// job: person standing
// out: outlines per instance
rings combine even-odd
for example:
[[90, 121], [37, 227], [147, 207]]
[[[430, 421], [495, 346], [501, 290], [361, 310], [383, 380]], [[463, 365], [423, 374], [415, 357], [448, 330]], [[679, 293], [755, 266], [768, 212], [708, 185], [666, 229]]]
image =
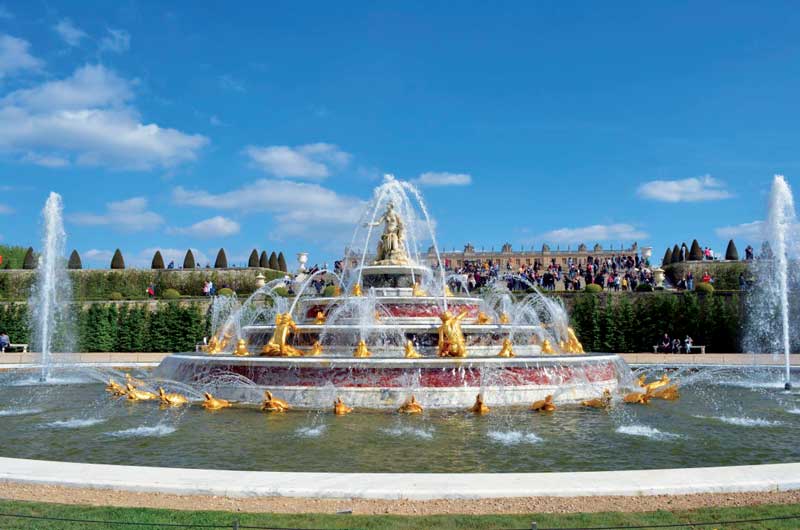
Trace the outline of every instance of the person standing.
[[8, 335], [5, 331], [1, 331], [3, 332], [0, 332], [0, 353], [4, 353], [6, 350], [10, 345], [10, 339]]

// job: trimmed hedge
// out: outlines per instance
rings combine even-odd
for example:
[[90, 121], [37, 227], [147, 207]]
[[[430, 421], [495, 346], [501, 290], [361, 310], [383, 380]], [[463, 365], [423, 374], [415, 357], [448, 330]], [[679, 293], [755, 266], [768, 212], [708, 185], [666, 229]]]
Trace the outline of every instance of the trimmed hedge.
[[696, 262], [688, 261], [675, 264], [664, 268], [666, 276], [673, 285], [677, 285], [681, 278], [686, 275], [691, 271], [695, 279], [695, 285], [697, 285], [704, 272], [708, 271], [714, 279], [714, 287], [719, 290], [740, 290], [739, 277], [743, 273], [747, 278], [752, 275], [750, 267], [755, 265], [751, 262], [739, 261], [728, 262], [716, 261], [706, 261]]
[[218, 296], [224, 296], [229, 297], [234, 295], [234, 291], [231, 289], [226, 287], [218, 290], [217, 293]]
[[180, 299], [181, 295], [179, 291], [175, 289], [171, 288], [167, 288], [162, 294], [161, 297], [168, 300], [173, 300]]
[[74, 249], [70, 255], [68, 262], [67, 268], [73, 270], [78, 270], [82, 269], [82, 262], [79, 253]]
[[31, 270], [36, 269], [37, 261], [34, 254], [33, 248], [29, 247], [24, 255], [22, 268], [26, 270]]
[[159, 249], [155, 253], [151, 263], [151, 269], [164, 269], [165, 267], [163, 257]]
[[703, 252], [697, 240], [695, 238], [691, 244], [691, 248], [689, 252], [688, 261], [702, 261], [704, 258]]
[[224, 249], [221, 248], [218, 253], [215, 261], [214, 268], [219, 269], [223, 269], [228, 267], [227, 258]]
[[0, 256], [2, 256], [2, 264], [0, 264], [0, 269], [21, 269], [27, 250], [25, 247], [18, 246], [0, 245]]
[[124, 259], [120, 250], [121, 249], [116, 249], [111, 261], [110, 268], [117, 270], [125, 269]]
[[715, 289], [711, 283], [705, 282], [696, 282], [694, 288], [694, 290], [700, 293], [713, 293]]
[[636, 288], [636, 292], [651, 292], [654, 290], [652, 285], [645, 283], [639, 283]]
[[183, 270], [190, 270], [195, 269], [195, 265], [196, 265], [194, 256], [190, 248], [186, 253], [183, 264]]
[[584, 291], [591, 293], [597, 293], [602, 292], [603, 289], [601, 285], [594, 283], [590, 283], [592, 284], [587, 284], [584, 289]]

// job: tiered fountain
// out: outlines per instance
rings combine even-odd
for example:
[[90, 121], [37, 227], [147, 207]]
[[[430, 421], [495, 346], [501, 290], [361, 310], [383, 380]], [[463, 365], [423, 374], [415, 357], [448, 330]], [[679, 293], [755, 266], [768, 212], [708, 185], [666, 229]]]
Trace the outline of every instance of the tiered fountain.
[[[335, 283], [333, 296], [304, 296], [310, 277], [298, 288], [298, 295], [291, 305], [274, 295], [274, 284], [263, 287], [222, 325], [204, 352], [172, 354], [161, 363], [160, 374], [187, 383], [203, 382], [229, 398], [247, 400], [253, 385], [242, 386], [236, 376], [245, 377], [258, 387], [271, 390], [298, 408], [329, 409], [334, 394], [352, 406], [370, 408], [396, 408], [413, 394], [427, 408], [457, 408], [472, 404], [479, 392], [491, 406], [523, 405], [557, 392], [561, 401], [581, 400], [599, 395], [604, 389], [615, 390], [622, 380], [630, 380], [630, 370], [616, 354], [586, 354], [567, 322], [564, 307], [535, 293], [517, 302], [503, 288], [489, 288], [483, 298], [472, 295], [462, 287], [451, 292], [443, 268], [430, 268], [420, 258], [419, 243], [430, 240], [438, 256], [435, 237], [423, 200], [413, 186], [390, 177], [376, 191], [352, 239], [364, 241], [360, 263], [340, 276], [327, 273]], [[376, 244], [372, 241], [375, 227], [383, 227]], [[255, 311], [252, 306], [270, 301]]]

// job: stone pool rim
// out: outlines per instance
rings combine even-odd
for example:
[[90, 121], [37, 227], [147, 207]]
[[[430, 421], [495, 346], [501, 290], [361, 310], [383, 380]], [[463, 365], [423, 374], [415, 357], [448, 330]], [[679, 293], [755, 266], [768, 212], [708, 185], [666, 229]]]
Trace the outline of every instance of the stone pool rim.
[[428, 500], [545, 497], [640, 496], [749, 492], [780, 492], [800, 489], [800, 462], [756, 465], [648, 470], [524, 473], [340, 473], [245, 471], [115, 465], [8, 458], [0, 457], [0, 484], [41, 485], [86, 489], [185, 495], [210, 495], [233, 498], [276, 497], [334, 499]]

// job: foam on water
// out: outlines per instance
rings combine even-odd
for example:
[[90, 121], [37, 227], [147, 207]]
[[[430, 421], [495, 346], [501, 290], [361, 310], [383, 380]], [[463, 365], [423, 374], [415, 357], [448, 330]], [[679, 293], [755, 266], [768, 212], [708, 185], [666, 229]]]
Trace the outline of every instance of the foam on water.
[[800, 414], [800, 408], [794, 408], [787, 410], [788, 413], [793, 414]]
[[35, 408], [13, 408], [7, 409], [0, 410], [0, 416], [13, 416], [40, 414], [44, 409]]
[[75, 428], [82, 428], [106, 422], [106, 419], [100, 418], [70, 418], [72, 419], [55, 421], [44, 424], [45, 427], [54, 428], [70, 429]]
[[129, 429], [106, 433], [106, 435], [113, 437], [122, 438], [149, 437], [163, 437], [175, 432], [176, 428], [172, 426], [163, 424], [152, 426], [142, 426]]
[[490, 431], [487, 433], [489, 438], [503, 445], [516, 445], [524, 443], [529, 444], [536, 444], [541, 442], [544, 440], [535, 434], [530, 432], [516, 431]]
[[746, 427], [772, 427], [784, 425], [784, 423], [780, 421], [769, 420], [761, 418], [733, 417], [731, 416], [701, 416], [695, 415], [694, 418], [705, 419], [711, 419], [732, 425]]
[[433, 439], [433, 430], [429, 430], [408, 426], [397, 426], [390, 428], [384, 428], [380, 431], [395, 437], [399, 437], [412, 436], [423, 439]]
[[323, 424], [320, 425], [300, 427], [294, 432], [298, 435], [304, 437], [310, 437], [312, 438], [321, 436], [326, 430], [327, 426]]
[[621, 426], [616, 429], [617, 433], [648, 438], [656, 440], [670, 440], [680, 438], [683, 436], [673, 433], [663, 432], [655, 428], [646, 425], [636, 424], [626, 425]]
[[97, 381], [90, 378], [77, 376], [68, 377], [50, 377], [43, 381], [38, 378], [28, 377], [29, 378], [16, 379], [6, 382], [4, 382], [2, 386], [47, 386], [70, 385], [92, 383]]

